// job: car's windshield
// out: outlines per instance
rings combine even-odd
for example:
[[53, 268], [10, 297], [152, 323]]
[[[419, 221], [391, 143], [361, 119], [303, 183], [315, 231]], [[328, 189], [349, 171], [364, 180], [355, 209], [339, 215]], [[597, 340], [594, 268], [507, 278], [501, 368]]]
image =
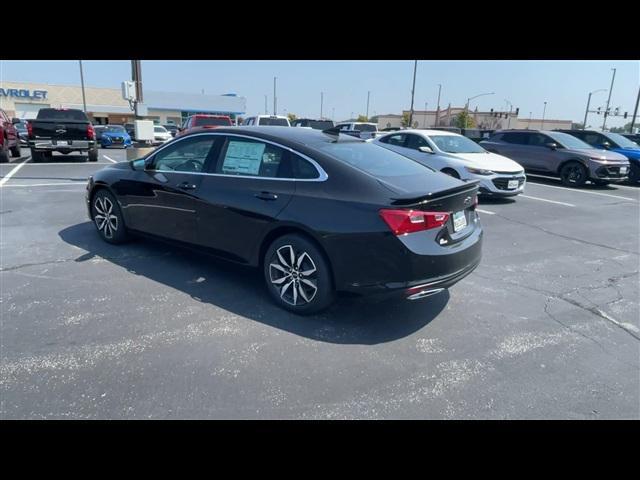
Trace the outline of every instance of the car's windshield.
[[466, 137], [458, 135], [431, 135], [429, 137], [441, 151], [449, 153], [484, 153], [487, 151], [476, 143]]
[[328, 155], [353, 166], [377, 177], [395, 177], [417, 175], [424, 175], [426, 167], [406, 157], [380, 146], [366, 142], [338, 142], [334, 143], [323, 143], [318, 145], [318, 148]]
[[26, 125], [24, 122], [20, 122], [15, 124], [15, 128], [20, 131], [26, 131], [27, 129]]
[[288, 120], [285, 118], [275, 118], [263, 117], [259, 119], [259, 121], [258, 125], [263, 126], [289, 126]]
[[557, 143], [561, 146], [568, 149], [593, 149], [594, 147], [579, 139], [569, 134], [560, 132], [550, 132], [546, 134], [553, 139]]
[[331, 121], [326, 121], [310, 120], [307, 125], [313, 129], [323, 130], [333, 128], [333, 122]]
[[125, 128], [119, 125], [107, 125], [107, 126], [100, 127], [105, 131], [109, 132], [122, 133], [126, 133]]
[[639, 149], [640, 147], [636, 143], [617, 133], [612, 133], [610, 132], [605, 134], [605, 136], [617, 144], [622, 148]]
[[37, 120], [55, 120], [63, 122], [66, 121], [75, 121], [88, 122], [88, 119], [82, 110], [66, 109], [42, 108], [38, 111]]

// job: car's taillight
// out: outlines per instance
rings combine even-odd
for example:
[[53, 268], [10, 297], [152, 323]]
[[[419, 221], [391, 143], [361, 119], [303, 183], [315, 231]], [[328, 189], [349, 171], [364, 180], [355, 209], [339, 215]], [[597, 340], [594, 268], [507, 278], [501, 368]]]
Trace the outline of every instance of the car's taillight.
[[29, 138], [33, 138], [33, 127], [31, 123], [29, 122], [27, 122], [27, 130], [28, 136]]
[[411, 210], [381, 209], [379, 213], [384, 220], [395, 235], [401, 235], [441, 227], [446, 223], [449, 217], [449, 213], [443, 212], [431, 212]]
[[93, 140], [95, 140], [95, 131], [92, 125], [90, 123], [87, 127], [87, 135], [88, 139]]

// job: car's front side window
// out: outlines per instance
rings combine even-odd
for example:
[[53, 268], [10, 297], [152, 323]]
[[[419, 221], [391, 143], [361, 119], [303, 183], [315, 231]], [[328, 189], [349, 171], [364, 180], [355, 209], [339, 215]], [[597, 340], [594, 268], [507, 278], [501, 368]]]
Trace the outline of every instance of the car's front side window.
[[193, 137], [170, 145], [156, 153], [153, 162], [153, 169], [160, 171], [191, 172], [199, 172], [203, 171], [205, 163], [214, 146], [217, 139], [215, 136], [208, 135], [204, 136]]
[[396, 135], [391, 135], [384, 138], [380, 140], [390, 145], [398, 146], [400, 147], [404, 147], [405, 140], [406, 136], [405, 134], [394, 134]]
[[409, 134], [408, 136], [406, 147], [412, 149], [417, 150], [421, 147], [427, 147], [431, 148], [428, 142], [421, 136], [413, 134]]

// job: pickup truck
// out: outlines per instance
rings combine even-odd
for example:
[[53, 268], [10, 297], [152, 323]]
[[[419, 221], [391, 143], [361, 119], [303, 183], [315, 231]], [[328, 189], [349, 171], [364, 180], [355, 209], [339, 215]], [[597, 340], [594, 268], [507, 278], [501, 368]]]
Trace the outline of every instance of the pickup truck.
[[0, 109], [0, 163], [8, 162], [10, 157], [9, 152], [11, 153], [11, 156], [18, 157], [20, 156], [20, 150], [19, 139], [15, 124], [19, 122], [17, 118], [9, 119], [4, 110]]
[[82, 110], [74, 109], [41, 108], [35, 120], [28, 121], [28, 144], [31, 151], [32, 161], [37, 162], [51, 158], [54, 151], [69, 155], [72, 151], [87, 152], [89, 161], [98, 161], [98, 150], [94, 128], [86, 115]]

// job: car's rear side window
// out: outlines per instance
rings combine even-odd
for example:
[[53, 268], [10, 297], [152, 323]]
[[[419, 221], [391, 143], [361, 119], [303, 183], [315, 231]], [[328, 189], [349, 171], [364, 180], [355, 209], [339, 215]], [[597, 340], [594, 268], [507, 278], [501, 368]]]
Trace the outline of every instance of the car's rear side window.
[[502, 134], [501, 140], [507, 143], [513, 144], [526, 145], [528, 144], [528, 140], [529, 134], [525, 132], [511, 132]]
[[283, 118], [268, 118], [264, 117], [259, 119], [259, 121], [258, 125], [263, 126], [289, 126], [288, 120]]
[[320, 173], [318, 172], [317, 168], [308, 161], [297, 155], [290, 152], [290, 156], [292, 165], [292, 169], [296, 179], [316, 179], [320, 177]]
[[199, 117], [196, 117], [193, 126], [227, 126], [231, 125], [230, 119], [226, 118]]
[[413, 175], [424, 175], [426, 169], [433, 170], [414, 161], [402, 155], [380, 146], [366, 142], [348, 142], [342, 143], [339, 142], [335, 143], [326, 143], [318, 145], [318, 148], [326, 154], [372, 175], [380, 177], [395, 177]]

